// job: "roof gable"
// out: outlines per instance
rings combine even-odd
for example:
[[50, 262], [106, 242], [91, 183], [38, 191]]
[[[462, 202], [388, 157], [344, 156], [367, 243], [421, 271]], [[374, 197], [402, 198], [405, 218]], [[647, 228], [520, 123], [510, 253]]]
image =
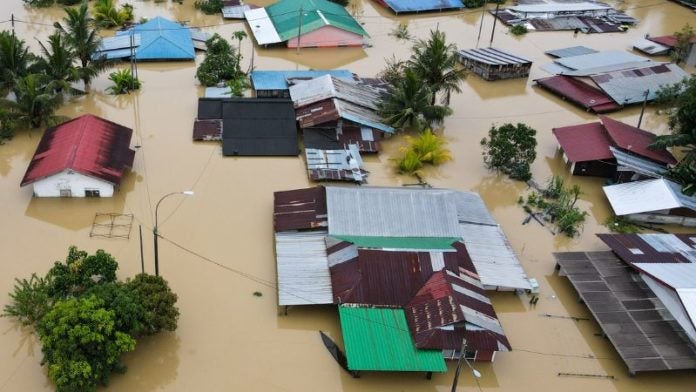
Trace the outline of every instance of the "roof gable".
[[618, 121], [605, 116], [599, 116], [600, 119], [608, 135], [616, 146], [626, 150], [664, 164], [677, 164], [676, 160], [666, 149], [661, 149], [653, 150], [648, 147], [655, 139], [656, 135], [654, 134]]
[[96, 178], [116, 185], [120, 183], [124, 170], [132, 166], [135, 152], [129, 148], [132, 133], [132, 129], [120, 125], [93, 115], [87, 114], [46, 130], [29, 165], [21, 184], [23, 186], [69, 169], [84, 175]]
[[613, 159], [613, 155], [609, 149], [611, 142], [607, 136], [604, 128], [600, 122], [556, 128], [555, 127], [552, 131], [569, 160], [573, 162], [581, 162], [608, 159]]
[[[285, 41], [297, 37], [298, 33], [305, 34], [328, 25], [360, 35], [364, 36], [368, 35], [356, 20], [348, 13], [344, 7], [326, 0], [282, 0], [267, 7], [266, 10], [281, 40]], [[301, 23], [300, 20], [300, 10], [302, 10]]]
[[136, 50], [136, 58], [140, 60], [158, 60], [181, 59], [191, 59], [195, 58], [195, 53], [191, 33], [189, 29], [175, 22], [160, 17], [156, 17], [143, 24], [137, 25], [130, 31], [140, 33], [141, 37], [141, 44]]

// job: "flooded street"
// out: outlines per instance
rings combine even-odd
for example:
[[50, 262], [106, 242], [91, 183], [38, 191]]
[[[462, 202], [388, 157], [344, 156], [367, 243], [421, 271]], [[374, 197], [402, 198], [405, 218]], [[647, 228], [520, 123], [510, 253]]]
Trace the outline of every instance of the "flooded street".
[[[88, 112], [135, 129], [132, 144], [137, 147], [134, 166], [113, 199], [33, 199], [31, 187], [18, 187], [41, 135], [39, 130], [21, 133], [0, 148], [0, 255], [0, 307], [8, 302], [14, 278], [44, 273], [74, 245], [91, 252], [102, 248], [119, 260], [121, 279], [141, 272], [138, 227], [142, 226], [146, 271], [154, 273], [152, 235], [155, 204], [165, 193], [193, 189], [194, 197], [169, 197], [159, 209], [160, 271], [179, 296], [180, 317], [178, 331], [140, 340], [136, 351], [126, 356], [127, 374], [113, 376], [108, 391], [450, 391], [455, 366], [427, 381], [423, 374], [365, 373], [357, 380], [341, 370], [324, 347], [317, 331], [325, 331], [342, 345], [337, 311], [333, 306], [295, 307], [284, 317], [276, 304], [272, 216], [273, 192], [315, 185], [308, 180], [303, 158], [224, 158], [218, 142], [191, 142], [191, 131], [202, 89], [193, 77], [202, 54], [194, 62], [137, 64], [143, 87], [138, 93], [122, 96], [106, 95], [108, 71], [93, 83], [90, 94], [65, 105], [59, 113], [72, 118]], [[527, 188], [483, 168], [479, 142], [493, 123], [524, 122], [538, 130], [537, 158], [532, 168], [535, 179], [543, 183], [553, 174], [567, 174], [550, 128], [595, 121], [595, 117], [533, 86], [533, 79], [548, 75], [538, 67], [551, 61], [543, 51], [581, 44], [596, 49], [629, 50], [635, 40], [646, 35], [671, 34], [688, 22], [696, 26], [696, 14], [672, 2], [655, 0], [608, 1], [641, 22], [629, 32], [573, 36], [572, 32], [542, 32], [515, 38], [498, 22], [493, 44], [535, 61], [529, 79], [487, 82], [473, 75], [462, 85], [463, 92], [452, 96], [453, 115], [447, 119], [441, 131], [449, 141], [455, 160], [425, 173], [425, 179], [435, 187], [478, 191], [508, 236], [529, 277], [538, 278], [542, 295], [537, 308], [530, 309], [525, 296], [502, 292], [490, 294], [514, 351], [497, 355], [494, 364], [474, 364], [481, 373], [480, 388], [487, 391], [618, 391], [694, 391], [695, 372], [679, 372], [629, 377], [626, 368], [595, 322], [546, 317], [542, 314], [591, 318], [588, 309], [580, 303], [568, 280], [555, 275], [552, 251], [606, 249], [593, 234], [607, 231], [601, 224], [611, 212], [601, 189], [602, 179], [571, 178], [582, 187], [581, 207], [590, 213], [580, 238], [554, 237], [537, 223], [521, 226], [525, 214], [516, 201]], [[388, 35], [401, 22], [406, 22], [413, 37], [423, 37], [437, 27], [460, 48], [476, 47], [481, 10], [397, 17], [370, 0], [353, 0], [351, 8], [370, 35], [370, 48], [308, 49], [257, 49], [253, 56], [255, 69], [345, 68], [368, 78], [380, 72], [387, 57], [408, 58], [411, 45]], [[41, 362], [41, 346], [31, 331], [5, 318], [0, 318], [0, 392], [53, 390]], [[223, 21], [219, 15], [207, 16], [193, 9], [193, 1], [156, 3], [151, 0], [134, 2], [136, 19], [161, 15], [228, 37], [247, 26], [241, 21]], [[18, 19], [15, 32], [33, 48], [54, 30], [51, 25], [63, 17], [61, 8], [29, 9], [19, 0], [5, 0], [0, 20]], [[395, 174], [393, 161], [404, 139], [395, 137], [386, 141], [379, 156], [365, 158], [369, 184], [399, 186], [416, 180]], [[135, 215], [129, 239], [89, 237], [95, 213], [119, 213]], [[667, 132], [666, 119], [648, 107], [642, 128], [659, 133]], [[632, 107], [610, 116], [631, 124], [637, 123], [641, 107]], [[494, 18], [486, 13], [479, 47], [488, 46]], [[471, 373], [464, 371], [459, 381], [460, 390], [478, 391]], [[252, 40], [242, 41], [243, 64], [251, 65]], [[558, 373], [598, 374], [615, 378], [560, 377]], [[257, 5], [271, 4], [272, 0], [250, 0]]]

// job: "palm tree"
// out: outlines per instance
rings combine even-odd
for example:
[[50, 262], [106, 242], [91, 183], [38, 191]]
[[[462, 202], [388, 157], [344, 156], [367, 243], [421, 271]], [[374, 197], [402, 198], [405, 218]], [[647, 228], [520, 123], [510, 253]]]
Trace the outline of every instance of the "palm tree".
[[79, 71], [86, 88], [88, 88], [91, 81], [97, 74], [106, 69], [108, 65], [104, 59], [93, 60], [92, 55], [100, 46], [101, 40], [93, 18], [89, 14], [86, 0], [79, 8], [64, 8], [67, 15], [64, 19], [65, 27], [56, 21], [55, 26], [65, 38], [65, 42], [71, 47], [80, 63], [81, 68]]
[[29, 74], [17, 80], [14, 90], [16, 100], [14, 101], [3, 99], [0, 103], [3, 107], [11, 109], [16, 115], [15, 119], [19, 124], [35, 128], [45, 125], [51, 125], [56, 119], [54, 113], [61, 103], [61, 95], [54, 92], [58, 86], [45, 75], [39, 74]]
[[133, 17], [133, 7], [126, 3], [121, 9], [117, 9], [114, 0], [96, 0], [94, 7], [94, 18], [97, 25], [101, 27], [108, 28], [120, 26], [127, 22], [132, 21]]
[[386, 94], [378, 104], [379, 113], [387, 123], [397, 128], [409, 128], [421, 130], [426, 125], [441, 123], [447, 115], [451, 114], [451, 109], [446, 107], [435, 105], [431, 103], [433, 94], [429, 87], [421, 81], [413, 70], [407, 69], [404, 74], [403, 78], [391, 87], [390, 91]]
[[428, 40], [418, 40], [412, 50], [412, 55], [408, 62], [409, 67], [413, 69], [416, 73], [434, 92], [430, 102], [434, 105], [437, 94], [443, 91], [447, 94], [442, 101], [448, 105], [451, 92], [461, 92], [460, 83], [466, 76], [466, 70], [458, 66], [457, 51], [456, 45], [446, 43], [445, 33], [438, 30], [432, 31]]
[[14, 35], [7, 31], [2, 31], [0, 34], [0, 95], [5, 96], [7, 92], [13, 88], [17, 79], [27, 74], [35, 60], [35, 56], [29, 53], [24, 41], [16, 38]]
[[80, 79], [80, 73], [73, 63], [75, 56], [71, 48], [67, 46], [62, 35], [57, 32], [48, 37], [48, 47], [43, 43], [39, 42], [42, 54], [37, 63], [43, 74], [52, 79], [55, 83], [58, 92], [72, 90], [71, 83]]

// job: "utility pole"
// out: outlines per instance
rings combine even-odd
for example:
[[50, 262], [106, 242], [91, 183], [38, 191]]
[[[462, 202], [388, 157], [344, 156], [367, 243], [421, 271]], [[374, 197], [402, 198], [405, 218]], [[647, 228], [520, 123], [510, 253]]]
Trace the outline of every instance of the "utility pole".
[[495, 13], [494, 22], [491, 35], [491, 39], [490, 42], [489, 47], [492, 47], [494, 35], [498, 17], [498, 14], [500, 2], [496, 2], [496, 6]]
[[141, 271], [143, 275], [144, 273], [144, 261], [143, 246], [142, 229], [142, 225], [139, 225], [139, 233], [140, 245], [141, 265]]
[[14, 38], [15, 34], [15, 20], [14, 13], [12, 13], [11, 16], [11, 21], [12, 35]]
[[460, 352], [460, 356], [457, 365], [453, 381], [451, 392], [456, 392], [457, 389], [458, 379], [464, 359], [465, 354], [466, 350], [466, 338], [462, 338], [462, 346]]
[[637, 128], [640, 128], [642, 121], [644, 113], [646, 106], [649, 93], [650, 90], [649, 89], [645, 91], [645, 94], [643, 103], [639, 119], [637, 126]]
[[483, 8], [482, 6], [481, 20], [480, 18], [480, 25], [477, 39], [476, 48], [478, 48], [482, 32], [482, 29], [484, 17], [486, 9], [485, 4]]
[[303, 13], [303, 8], [302, 4], [299, 11], [298, 28], [297, 45], [297, 49], [296, 53], [299, 55], [300, 52], [301, 36], [302, 19]]

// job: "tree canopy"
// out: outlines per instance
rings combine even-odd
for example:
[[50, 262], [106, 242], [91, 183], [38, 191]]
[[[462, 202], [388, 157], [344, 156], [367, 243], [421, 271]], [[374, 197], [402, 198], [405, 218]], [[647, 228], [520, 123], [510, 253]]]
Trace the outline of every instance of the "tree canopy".
[[42, 344], [43, 359], [42, 363], [47, 365], [49, 378], [54, 382], [57, 392], [95, 391], [98, 385], [107, 385], [111, 372], [123, 372], [127, 369], [121, 360], [122, 354], [135, 350], [137, 338], [165, 330], [172, 331], [176, 329], [179, 313], [176, 307], [177, 295], [173, 293], [164, 278], [142, 274], [124, 282], [118, 281], [116, 275], [118, 264], [111, 255], [101, 250], [92, 255], [71, 246], [64, 262], [57, 261], [44, 278], [34, 274], [28, 279], [16, 279], [14, 290], [10, 295], [11, 301], [4, 309], [3, 316], [15, 318], [22, 323], [33, 327]]
[[536, 130], [524, 124], [520, 123], [514, 125], [510, 123], [506, 123], [499, 127], [493, 126], [490, 128], [488, 137], [481, 140], [484, 162], [489, 169], [493, 169], [504, 173], [515, 179], [525, 181], [531, 179], [530, 164], [536, 159]]

